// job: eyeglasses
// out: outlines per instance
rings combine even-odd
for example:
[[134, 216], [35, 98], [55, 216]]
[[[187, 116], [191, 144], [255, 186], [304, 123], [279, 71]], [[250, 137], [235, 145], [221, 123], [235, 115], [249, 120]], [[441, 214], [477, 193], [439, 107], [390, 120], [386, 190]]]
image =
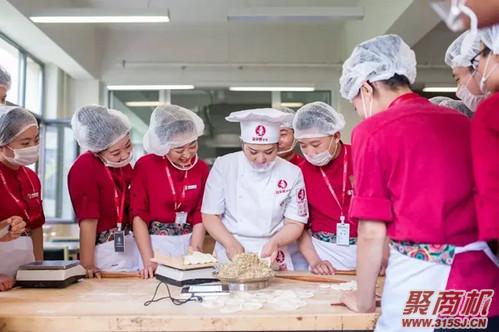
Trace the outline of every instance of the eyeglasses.
[[485, 53], [483, 52], [487, 49], [485, 48], [481, 50], [471, 59], [471, 66], [475, 68], [476, 68], [476, 65], [477, 67], [479, 61], [479, 57]]

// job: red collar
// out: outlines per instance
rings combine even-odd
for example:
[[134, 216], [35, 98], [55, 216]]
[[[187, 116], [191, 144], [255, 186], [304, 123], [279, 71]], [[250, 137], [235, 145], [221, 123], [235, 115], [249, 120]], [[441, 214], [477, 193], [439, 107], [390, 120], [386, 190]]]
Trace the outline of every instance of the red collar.
[[395, 99], [389, 104], [388, 108], [390, 108], [396, 105], [401, 103], [405, 103], [407, 101], [419, 98], [421, 98], [422, 97], [413, 92], [409, 92], [400, 96]]

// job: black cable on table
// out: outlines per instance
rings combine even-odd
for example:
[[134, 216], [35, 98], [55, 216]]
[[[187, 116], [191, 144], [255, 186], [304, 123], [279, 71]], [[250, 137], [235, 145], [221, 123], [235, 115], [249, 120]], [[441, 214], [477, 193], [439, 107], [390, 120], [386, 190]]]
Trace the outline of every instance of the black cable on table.
[[[144, 301], [144, 306], [148, 306], [153, 303], [155, 303], [166, 299], [170, 299], [173, 304], [176, 305], [182, 305], [188, 302], [202, 302], [203, 298], [199, 296], [195, 296], [192, 292], [190, 297], [186, 299], [180, 299], [172, 297], [168, 284], [161, 281], [160, 281], [156, 287], [155, 290], [153, 297], [149, 300], [145, 302]], [[165, 285], [168, 293], [168, 296], [157, 298], [156, 298], [159, 288], [162, 284]]]

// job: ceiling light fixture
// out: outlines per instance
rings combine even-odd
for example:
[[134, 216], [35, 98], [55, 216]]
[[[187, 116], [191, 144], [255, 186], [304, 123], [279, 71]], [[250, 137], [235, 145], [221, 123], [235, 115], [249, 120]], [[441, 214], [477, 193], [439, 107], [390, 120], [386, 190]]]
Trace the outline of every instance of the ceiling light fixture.
[[277, 87], [267, 86], [234, 86], [229, 88], [230, 91], [275, 91], [296, 92], [310, 92], [315, 91], [315, 87], [302, 87], [298, 86], [294, 87], [290, 86], [291, 87], [283, 87], [275, 86]]
[[427, 87], [423, 88], [423, 92], [434, 93], [454, 93], [457, 91], [457, 87], [447, 87], [441, 86], [443, 87], [432, 86]]
[[148, 8], [142, 9], [92, 8], [65, 8], [63, 9], [55, 9], [45, 10], [33, 13], [29, 18], [36, 23], [166, 23], [170, 22], [169, 12], [166, 10]]
[[156, 101], [131, 101], [124, 103], [129, 107], [157, 107], [165, 104], [164, 102]]
[[106, 88], [111, 91], [123, 91], [144, 90], [190, 90], [194, 89], [194, 85], [110, 85]]

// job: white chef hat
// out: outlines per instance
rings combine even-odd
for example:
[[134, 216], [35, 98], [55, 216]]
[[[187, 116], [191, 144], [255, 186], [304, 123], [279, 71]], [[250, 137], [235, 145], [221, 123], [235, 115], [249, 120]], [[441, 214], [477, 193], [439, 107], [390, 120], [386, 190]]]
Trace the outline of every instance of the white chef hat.
[[283, 123], [292, 121], [293, 115], [270, 108], [265, 108], [261, 109], [253, 109], [233, 112], [225, 119], [230, 122], [240, 122], [241, 130], [241, 138], [243, 142], [251, 144], [273, 144], [278, 143], [280, 135], [280, 128]]

